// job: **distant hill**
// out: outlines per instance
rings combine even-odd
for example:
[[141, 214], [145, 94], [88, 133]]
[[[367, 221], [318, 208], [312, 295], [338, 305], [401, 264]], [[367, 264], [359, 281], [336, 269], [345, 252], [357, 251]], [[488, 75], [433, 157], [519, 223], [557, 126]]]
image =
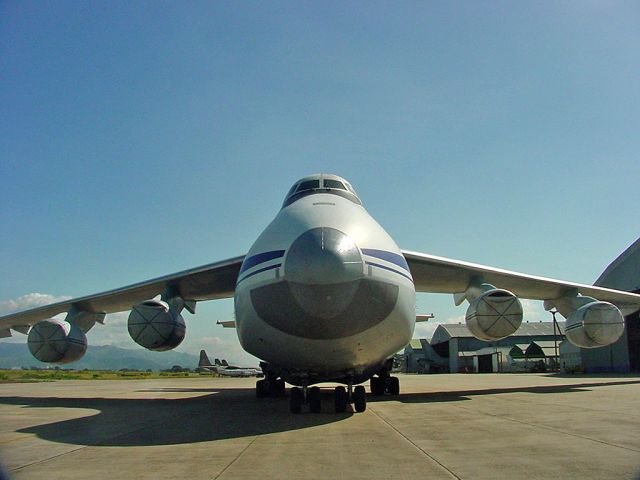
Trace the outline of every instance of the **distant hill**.
[[[91, 345], [84, 356], [78, 361], [63, 365], [64, 368], [100, 370], [119, 370], [125, 368], [143, 370], [150, 369], [156, 371], [170, 368], [176, 364], [187, 368], [196, 368], [199, 358], [191, 354], [171, 351], [165, 352], [154, 352], [140, 348], [139, 350], [125, 349], [112, 346], [99, 346]], [[29, 351], [26, 343], [16, 343], [0, 342], [0, 368], [10, 369], [18, 367], [51, 367], [51, 364], [40, 362], [33, 357]]]

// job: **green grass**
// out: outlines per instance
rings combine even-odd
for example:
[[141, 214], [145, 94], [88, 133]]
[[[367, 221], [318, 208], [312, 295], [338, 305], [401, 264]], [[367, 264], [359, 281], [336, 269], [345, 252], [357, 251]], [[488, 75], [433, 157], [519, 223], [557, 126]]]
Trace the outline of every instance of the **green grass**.
[[179, 378], [195, 378], [203, 376], [211, 376], [211, 373], [175, 372], [149, 372], [127, 371], [103, 371], [81, 370], [0, 370], [0, 383], [42, 382], [64, 380], [108, 380], [131, 379], [139, 380], [146, 379]]

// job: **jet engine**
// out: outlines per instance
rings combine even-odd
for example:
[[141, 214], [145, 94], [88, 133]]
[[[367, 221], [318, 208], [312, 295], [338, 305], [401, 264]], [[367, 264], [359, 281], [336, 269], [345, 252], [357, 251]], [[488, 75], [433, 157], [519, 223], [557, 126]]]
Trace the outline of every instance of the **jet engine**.
[[179, 345], [185, 337], [186, 328], [184, 320], [178, 310], [170, 307], [168, 303], [160, 300], [148, 300], [134, 307], [128, 318], [128, 330], [131, 337], [135, 342], [147, 349], [157, 351], [171, 350]]
[[47, 319], [36, 324], [29, 330], [28, 337], [28, 347], [32, 355], [38, 360], [43, 362], [65, 364], [79, 359], [85, 354], [87, 347], [87, 340], [85, 334], [77, 325], [66, 322], [53, 319]]
[[470, 302], [465, 318], [467, 327], [476, 338], [487, 341], [498, 340], [513, 334], [521, 325], [523, 317], [523, 309], [520, 301], [513, 293], [506, 290], [493, 288], [482, 293]]
[[582, 348], [595, 348], [605, 346], [613, 343], [619, 339], [624, 330], [624, 317], [617, 307], [607, 302], [595, 300], [574, 310], [567, 318], [565, 332], [567, 339], [573, 344]]

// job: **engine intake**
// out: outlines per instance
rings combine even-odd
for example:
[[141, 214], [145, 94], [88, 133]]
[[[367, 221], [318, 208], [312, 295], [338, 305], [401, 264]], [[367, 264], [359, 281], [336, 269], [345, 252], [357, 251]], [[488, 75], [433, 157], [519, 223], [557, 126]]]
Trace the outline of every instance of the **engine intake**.
[[487, 341], [498, 340], [513, 334], [521, 325], [523, 317], [523, 309], [520, 301], [513, 293], [506, 290], [493, 288], [482, 293], [470, 302], [465, 318], [467, 327], [476, 338]]
[[624, 331], [624, 317], [618, 308], [611, 303], [600, 301], [593, 301], [582, 306], [571, 313], [567, 318], [565, 330], [565, 334], [568, 340], [573, 344], [582, 348], [595, 348], [609, 345], [618, 340]]
[[135, 342], [147, 349], [157, 351], [163, 351], [170, 350], [176, 347], [183, 341], [186, 331], [185, 323], [181, 315], [176, 309], [170, 308], [168, 303], [158, 300], [148, 300], [134, 307], [131, 312], [128, 318], [128, 330], [131, 337]]
[[62, 364], [72, 362], [78, 360], [85, 354], [87, 347], [87, 340], [85, 334], [79, 327], [74, 324], [53, 319], [47, 319], [38, 323], [31, 328], [28, 334], [28, 347], [31, 353], [37, 360], [48, 363], [55, 363]]

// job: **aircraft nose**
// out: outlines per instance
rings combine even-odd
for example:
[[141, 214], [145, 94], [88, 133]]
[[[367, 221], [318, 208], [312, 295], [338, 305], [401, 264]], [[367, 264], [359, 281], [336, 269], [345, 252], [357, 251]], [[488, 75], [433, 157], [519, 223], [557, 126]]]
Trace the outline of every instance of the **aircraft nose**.
[[251, 291], [251, 302], [259, 317], [274, 328], [298, 337], [318, 339], [341, 338], [356, 334], [381, 322], [391, 314], [397, 302], [399, 289], [397, 285], [368, 278], [365, 274], [364, 262], [359, 249], [351, 237], [341, 231], [327, 227], [320, 227], [306, 231], [295, 240], [289, 248], [284, 260], [284, 280], [257, 287]]
[[298, 237], [290, 247], [285, 260], [284, 273], [288, 281], [306, 285], [318, 285], [341, 284], [358, 280], [363, 276], [363, 260], [359, 250], [351, 237], [336, 229], [325, 227], [320, 227], [309, 230]]

